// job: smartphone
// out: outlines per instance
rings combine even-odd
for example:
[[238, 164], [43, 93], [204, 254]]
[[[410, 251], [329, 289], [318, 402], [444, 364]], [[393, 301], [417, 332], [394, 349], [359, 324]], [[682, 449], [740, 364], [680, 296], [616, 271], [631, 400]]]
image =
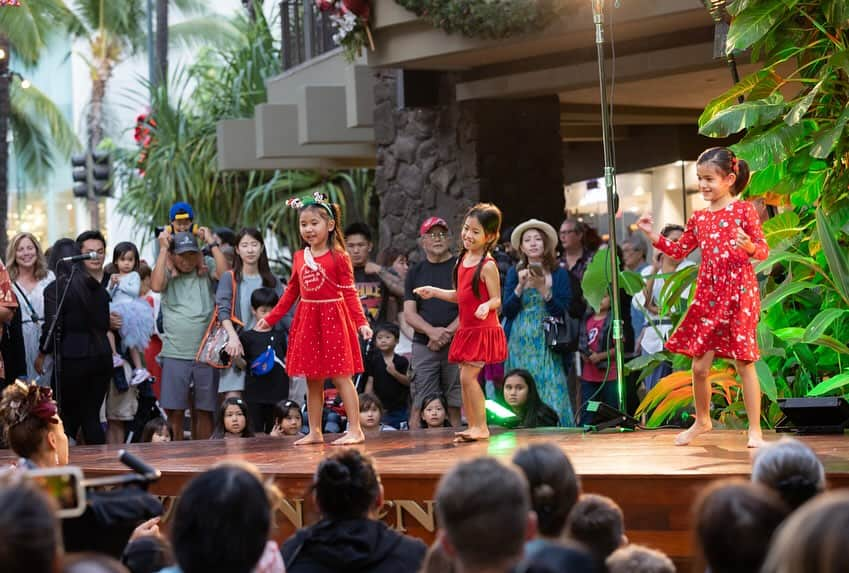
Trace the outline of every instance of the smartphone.
[[78, 517], [83, 514], [86, 508], [86, 501], [85, 490], [83, 486], [83, 475], [80, 467], [70, 466], [57, 467], [27, 471], [27, 477], [32, 480], [56, 502], [59, 508], [58, 515], [62, 518]]
[[538, 277], [544, 275], [543, 267], [541, 263], [530, 263], [528, 267], [530, 274]]

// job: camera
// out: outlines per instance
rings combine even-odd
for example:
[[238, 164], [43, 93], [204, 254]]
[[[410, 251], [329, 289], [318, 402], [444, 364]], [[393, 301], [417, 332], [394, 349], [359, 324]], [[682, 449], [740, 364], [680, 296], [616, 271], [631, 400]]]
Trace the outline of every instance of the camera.
[[80, 467], [69, 466], [49, 468], [27, 471], [27, 476], [32, 480], [50, 497], [55, 500], [59, 509], [58, 514], [60, 518], [80, 517], [86, 509], [86, 497], [83, 485], [83, 475]]

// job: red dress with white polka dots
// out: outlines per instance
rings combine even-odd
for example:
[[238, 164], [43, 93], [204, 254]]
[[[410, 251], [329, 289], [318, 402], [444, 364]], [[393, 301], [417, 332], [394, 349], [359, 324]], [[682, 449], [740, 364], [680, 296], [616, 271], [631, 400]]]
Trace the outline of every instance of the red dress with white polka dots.
[[[670, 256], [681, 259], [696, 248], [701, 248], [702, 263], [699, 270], [694, 298], [682, 321], [665, 345], [672, 352], [697, 357], [714, 350], [716, 356], [753, 362], [759, 359], [756, 331], [760, 313], [760, 299], [757, 281], [751, 258], [762, 260], [767, 258], [769, 252], [757, 213], [750, 203], [738, 200], [717, 211], [704, 210], [696, 211], [688, 220], [685, 231], [677, 242], [672, 242], [661, 236], [655, 247]], [[736, 244], [737, 228], [741, 228], [755, 244], [755, 251], [751, 256]]]
[[348, 254], [343, 251], [330, 251], [315, 258], [316, 269], [306, 265], [303, 250], [295, 253], [291, 278], [283, 295], [273, 310], [265, 317], [265, 321], [272, 326], [283, 317], [299, 298], [299, 303], [291, 326], [288, 344], [286, 369], [289, 374], [304, 376], [309, 379], [321, 379], [338, 376], [347, 376], [364, 371], [357, 330], [367, 323], [354, 283], [353, 268]]

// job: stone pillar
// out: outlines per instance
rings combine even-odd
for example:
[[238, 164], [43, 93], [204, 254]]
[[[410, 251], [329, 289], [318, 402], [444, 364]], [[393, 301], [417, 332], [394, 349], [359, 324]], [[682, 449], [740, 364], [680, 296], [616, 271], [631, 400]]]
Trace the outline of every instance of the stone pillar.
[[439, 105], [434, 107], [397, 109], [395, 72], [391, 70], [376, 71], [375, 96], [375, 138], [377, 146], [376, 190], [380, 199], [380, 247], [391, 245], [406, 249], [414, 248], [419, 224], [428, 216], [437, 215], [447, 219], [456, 237], [466, 208], [479, 201], [495, 202], [505, 214], [505, 225], [514, 225], [532, 216], [546, 220], [558, 228], [564, 208], [562, 154], [559, 132], [559, 104], [556, 96], [519, 100], [456, 102], [455, 91], [458, 75], [450, 73], [439, 74]]

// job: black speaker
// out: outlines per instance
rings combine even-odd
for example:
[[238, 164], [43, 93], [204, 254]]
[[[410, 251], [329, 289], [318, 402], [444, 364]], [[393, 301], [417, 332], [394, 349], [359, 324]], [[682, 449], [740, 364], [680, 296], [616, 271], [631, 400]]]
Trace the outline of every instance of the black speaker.
[[849, 425], [849, 404], [843, 397], [804, 397], [802, 398], [788, 398], [779, 400], [779, 406], [784, 416], [775, 426], [776, 432], [792, 432], [800, 435], [821, 434], [841, 434]]
[[404, 70], [398, 71], [397, 80], [397, 109], [414, 108], [429, 108], [439, 106], [440, 72], [424, 70]]
[[620, 427], [632, 430], [639, 426], [639, 421], [627, 414], [622, 412], [603, 402], [595, 401], [590, 400], [587, 404], [587, 414], [591, 416], [592, 424], [584, 425], [588, 430], [595, 431], [615, 427]]

